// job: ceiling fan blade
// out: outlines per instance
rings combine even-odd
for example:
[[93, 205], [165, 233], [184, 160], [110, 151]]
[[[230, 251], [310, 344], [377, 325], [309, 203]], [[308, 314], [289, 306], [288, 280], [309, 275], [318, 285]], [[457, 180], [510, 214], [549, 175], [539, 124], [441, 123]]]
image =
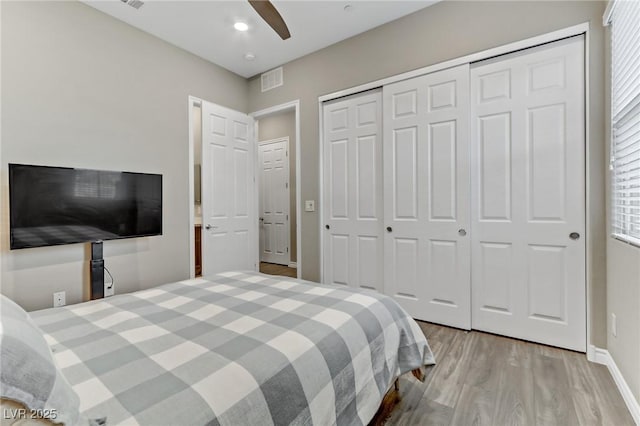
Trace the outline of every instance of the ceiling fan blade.
[[280, 14], [272, 3], [267, 0], [248, 0], [251, 5], [255, 10], [272, 29], [284, 40], [288, 39], [291, 36], [286, 24]]

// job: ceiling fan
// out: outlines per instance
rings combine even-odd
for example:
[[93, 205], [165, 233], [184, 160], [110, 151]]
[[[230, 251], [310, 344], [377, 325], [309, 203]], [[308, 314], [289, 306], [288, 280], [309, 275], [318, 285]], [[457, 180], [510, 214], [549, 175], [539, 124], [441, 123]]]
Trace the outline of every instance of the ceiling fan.
[[268, 0], [247, 0], [253, 8], [272, 29], [280, 36], [283, 41], [291, 37], [290, 33], [287, 26], [282, 17], [273, 4]]

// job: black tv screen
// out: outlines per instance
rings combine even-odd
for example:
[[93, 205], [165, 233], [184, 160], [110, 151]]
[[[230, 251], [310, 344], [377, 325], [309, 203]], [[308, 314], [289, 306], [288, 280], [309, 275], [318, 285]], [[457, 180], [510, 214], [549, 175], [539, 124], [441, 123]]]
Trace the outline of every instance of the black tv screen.
[[105, 240], [157, 235], [162, 235], [162, 175], [125, 172], [14, 164], [9, 164], [10, 220], [10, 249], [16, 249]]

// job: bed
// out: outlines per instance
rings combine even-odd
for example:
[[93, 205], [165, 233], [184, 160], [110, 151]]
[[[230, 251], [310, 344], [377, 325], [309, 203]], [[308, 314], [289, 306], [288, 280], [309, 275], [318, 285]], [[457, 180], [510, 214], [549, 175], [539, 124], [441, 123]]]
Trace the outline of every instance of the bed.
[[278, 424], [355, 425], [366, 424], [373, 418], [385, 394], [400, 375], [435, 362], [422, 330], [392, 298], [369, 291], [322, 285], [301, 280], [270, 276], [252, 272], [228, 272], [202, 279], [187, 280], [137, 292], [65, 307], [32, 312], [29, 316], [42, 331], [61, 374], [79, 398], [80, 424], [95, 423], [136, 425], [261, 425]]

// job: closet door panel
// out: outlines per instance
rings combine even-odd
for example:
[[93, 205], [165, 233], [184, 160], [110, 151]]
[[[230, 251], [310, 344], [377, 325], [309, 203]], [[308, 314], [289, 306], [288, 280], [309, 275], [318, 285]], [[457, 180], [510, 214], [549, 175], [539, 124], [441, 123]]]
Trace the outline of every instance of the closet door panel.
[[331, 234], [329, 244], [329, 252], [332, 256], [330, 260], [330, 284], [349, 285], [350, 281], [349, 273], [350, 265], [349, 235], [339, 234], [335, 232]]
[[347, 220], [349, 216], [349, 200], [348, 177], [349, 168], [348, 161], [348, 138], [335, 140], [330, 142], [330, 152], [328, 165], [330, 182], [330, 196], [329, 200], [330, 216], [331, 220]]
[[378, 158], [376, 151], [376, 145], [380, 143], [376, 135], [359, 136], [356, 140], [356, 184], [357, 218], [360, 220], [379, 220], [381, 213], [377, 207], [379, 198], [382, 196], [376, 192], [380, 189], [376, 187], [377, 174], [382, 172], [377, 166]]
[[323, 196], [322, 200], [323, 218], [323, 282], [372, 289], [383, 292], [382, 202], [381, 92], [373, 91], [332, 102], [323, 105]]
[[457, 210], [457, 190], [456, 183], [458, 171], [456, 153], [457, 149], [456, 144], [457, 140], [456, 133], [457, 124], [456, 120], [428, 124], [429, 156], [429, 179], [430, 187], [428, 192], [429, 196], [428, 202], [429, 216], [430, 221], [455, 221]]
[[378, 264], [382, 250], [380, 238], [376, 236], [361, 236], [357, 236], [356, 247], [356, 263], [357, 267], [356, 274], [356, 286], [373, 290], [382, 291], [380, 284], [380, 277], [377, 269], [370, 266]]
[[512, 289], [514, 281], [514, 277], [511, 270], [511, 266], [513, 263], [513, 245], [509, 243], [496, 243], [484, 242], [480, 244], [477, 254], [476, 255], [480, 257], [474, 265], [473, 276], [473, 284], [480, 282], [484, 285], [480, 290], [475, 288], [471, 291], [477, 294], [477, 299], [481, 309], [501, 315], [506, 319], [514, 313]]
[[393, 264], [388, 266], [390, 272], [393, 276], [394, 283], [398, 283], [394, 287], [396, 297], [406, 302], [419, 302], [420, 298], [420, 258], [419, 239], [415, 238], [409, 238], [397, 237], [392, 240], [393, 245], [390, 249], [392, 254]]
[[394, 194], [393, 200], [393, 219], [402, 221], [418, 219], [418, 159], [417, 155], [418, 149], [418, 129], [416, 125], [412, 127], [404, 128], [393, 131], [392, 144], [393, 168], [389, 177], [392, 182], [392, 186]]
[[470, 248], [468, 236], [469, 211], [468, 81], [469, 65], [465, 65], [389, 85], [383, 88], [384, 108], [384, 185], [385, 293], [393, 297], [415, 318], [466, 329], [470, 329]]
[[511, 193], [512, 177], [511, 152], [511, 113], [499, 113], [478, 118], [478, 129], [476, 135], [475, 143], [478, 150], [478, 167], [477, 171], [479, 210], [479, 220], [484, 222], [488, 221], [505, 222], [511, 221], [512, 213]]
[[586, 351], [585, 218], [584, 60], [584, 40], [579, 36], [476, 64], [471, 69], [472, 133], [476, 139], [472, 145], [473, 206], [472, 222], [473, 296], [473, 328], [581, 351]]

